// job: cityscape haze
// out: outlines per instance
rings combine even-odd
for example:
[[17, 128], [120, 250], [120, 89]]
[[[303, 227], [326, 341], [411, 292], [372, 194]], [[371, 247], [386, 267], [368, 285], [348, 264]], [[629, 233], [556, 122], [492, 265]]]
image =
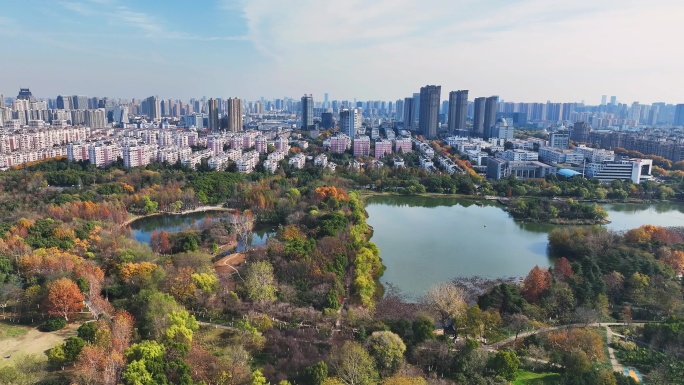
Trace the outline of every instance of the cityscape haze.
[[40, 98], [65, 93], [130, 98], [152, 94], [181, 99], [204, 96], [225, 97], [236, 95], [251, 100], [309, 93], [322, 97], [325, 92], [340, 99], [389, 99], [410, 89], [417, 90], [424, 85], [438, 83], [446, 90], [469, 89], [472, 95], [499, 95], [506, 100], [529, 101], [569, 101], [599, 104], [602, 94], [620, 95], [622, 102], [638, 100], [642, 103], [681, 101], [684, 79], [680, 75], [684, 52], [675, 48], [684, 28], [680, 22], [684, 4], [673, 0], [650, 2], [608, 0], [596, 2], [586, 0], [545, 3], [528, 0], [475, 2], [432, 0], [417, 3], [383, 0], [370, 5], [357, 0], [339, 2], [283, 1], [279, 2], [224, 0], [201, 3], [169, 1], [161, 8], [157, 3], [126, 0], [79, 0], [59, 2], [39, 1], [3, 4], [0, 28], [4, 50], [23, 60], [4, 60], [0, 88], [5, 93], [24, 87], [32, 87]]

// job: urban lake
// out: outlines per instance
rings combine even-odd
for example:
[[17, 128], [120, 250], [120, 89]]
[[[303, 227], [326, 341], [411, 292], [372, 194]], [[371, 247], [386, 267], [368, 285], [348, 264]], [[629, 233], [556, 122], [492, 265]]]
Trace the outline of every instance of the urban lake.
[[[483, 201], [479, 207], [474, 200], [440, 197], [412, 197], [388, 196], [384, 197], [371, 197], [366, 200], [367, 221], [374, 229], [372, 240], [380, 249], [383, 263], [387, 268], [381, 280], [384, 283], [391, 283], [413, 298], [419, 297], [432, 285], [449, 281], [458, 276], [511, 277], [525, 276], [533, 266], [548, 267], [551, 263], [547, 253], [548, 234], [555, 226], [550, 224], [517, 222], [496, 202]], [[610, 223], [605, 227], [617, 231], [628, 230], [646, 224], [662, 226], [684, 226], [684, 205], [665, 203], [650, 204], [609, 204], [601, 205], [608, 211]]]

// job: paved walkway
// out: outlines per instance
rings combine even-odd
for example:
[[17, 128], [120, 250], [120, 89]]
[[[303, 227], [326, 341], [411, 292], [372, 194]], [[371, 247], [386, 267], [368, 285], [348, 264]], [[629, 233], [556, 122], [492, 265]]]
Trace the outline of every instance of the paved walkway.
[[[619, 322], [621, 323], [591, 323], [587, 324], [581, 323], [542, 328], [527, 332], [518, 334], [517, 338], [523, 339], [526, 337], [536, 334], [554, 331], [558, 330], [574, 328], [595, 327], [625, 326], [627, 324]], [[498, 349], [506, 345], [515, 341], [517, 337], [513, 336], [500, 341], [489, 345], [489, 346], [495, 349]], [[635, 322], [630, 325], [636, 326], [645, 325], [641, 322]]]
[[620, 365], [615, 356], [614, 350], [610, 345], [612, 341], [613, 334], [611, 329], [609, 325], [606, 325], [607, 336], [607, 340], [609, 356], [612, 368], [614, 372], [616, 372], [623, 373], [623, 369], [622, 365]]

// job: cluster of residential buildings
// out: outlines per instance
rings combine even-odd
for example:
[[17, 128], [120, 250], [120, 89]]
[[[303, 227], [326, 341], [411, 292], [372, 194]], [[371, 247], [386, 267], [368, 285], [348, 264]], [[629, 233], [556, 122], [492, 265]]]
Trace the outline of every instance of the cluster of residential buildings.
[[357, 135], [353, 138], [343, 133], [338, 133], [324, 141], [324, 145], [332, 154], [341, 154], [352, 149], [352, 154], [356, 157], [367, 157], [372, 156], [378, 159], [396, 153], [408, 153], [413, 151], [412, 146], [413, 143], [410, 137], [392, 137], [395, 139], [384, 138], [380, 138], [373, 140], [368, 135]]

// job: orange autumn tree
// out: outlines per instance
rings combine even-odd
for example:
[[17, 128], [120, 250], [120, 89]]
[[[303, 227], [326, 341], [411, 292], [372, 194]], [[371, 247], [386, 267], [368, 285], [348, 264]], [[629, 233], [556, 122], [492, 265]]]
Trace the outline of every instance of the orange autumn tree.
[[663, 227], [651, 225], [644, 225], [639, 228], [630, 230], [625, 234], [625, 238], [628, 242], [636, 244], [648, 244], [654, 242], [669, 245], [679, 243], [683, 241], [681, 236], [674, 231], [668, 229]]
[[68, 278], [62, 278], [48, 284], [47, 289], [46, 305], [49, 315], [63, 317], [67, 321], [70, 314], [80, 311], [83, 306], [83, 302], [85, 298], [74, 281]]
[[27, 277], [55, 275], [70, 274], [77, 266], [83, 262], [83, 259], [77, 255], [54, 248], [42, 249], [37, 249], [32, 253], [21, 256], [18, 261], [18, 267], [20, 272]]
[[125, 365], [124, 351], [129, 347], [132, 340], [135, 320], [131, 314], [122, 310], [118, 310], [109, 321], [102, 319], [97, 322], [97, 330], [95, 339], [83, 347], [75, 366], [75, 373], [79, 383], [105, 385], [115, 385], [120, 383], [122, 371]]
[[160, 254], [170, 254], [172, 249], [172, 245], [170, 241], [169, 236], [167, 232], [163, 230], [160, 232], [154, 230], [151, 236], [150, 241], [151, 246], [154, 251]]
[[314, 195], [317, 202], [322, 202], [330, 198], [334, 198], [340, 201], [348, 201], [349, 199], [347, 192], [343, 189], [337, 187], [331, 186], [327, 186], [325, 187], [319, 187], [314, 190]]
[[157, 265], [153, 263], [143, 261], [138, 263], [131, 262], [125, 263], [119, 265], [119, 277], [122, 282], [132, 282], [145, 279], [150, 278], [152, 273], [157, 267]]
[[572, 267], [569, 262], [567, 258], [561, 257], [555, 262], [553, 272], [554, 270], [554, 276], [559, 280], [565, 282], [571, 278], [574, 274]]
[[547, 269], [542, 269], [537, 266], [535, 266], [526, 277], [523, 283], [522, 292], [521, 290], [523, 296], [527, 301], [532, 303], [537, 301], [540, 297], [550, 286], [552, 282], [551, 275]]

